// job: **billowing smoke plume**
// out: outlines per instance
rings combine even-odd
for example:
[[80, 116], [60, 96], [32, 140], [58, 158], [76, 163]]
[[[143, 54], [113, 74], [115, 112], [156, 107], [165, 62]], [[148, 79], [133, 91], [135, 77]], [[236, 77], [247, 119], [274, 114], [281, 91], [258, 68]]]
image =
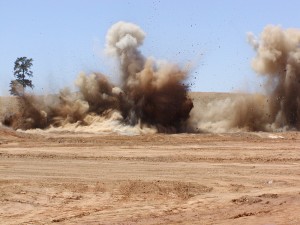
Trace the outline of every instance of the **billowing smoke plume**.
[[[125, 123], [135, 127], [138, 123], [142, 127], [155, 127], [156, 130], [163, 132], [175, 132], [186, 131], [187, 122], [193, 103], [187, 95], [188, 87], [183, 83], [187, 77], [188, 71], [170, 63], [160, 64], [143, 56], [138, 48], [141, 46], [145, 37], [145, 33], [136, 25], [130, 23], [118, 22], [111, 27], [108, 32], [106, 38], [106, 52], [117, 59], [119, 64], [121, 79], [121, 83], [120, 87], [113, 85], [103, 74], [95, 73], [87, 76], [81, 73], [75, 83], [80, 91], [73, 93], [66, 89], [61, 91], [59, 95], [45, 96], [23, 96], [19, 97], [20, 104], [18, 112], [4, 119], [4, 124], [9, 125], [17, 129], [44, 128], [64, 126], [71, 123], [75, 123], [79, 126], [91, 125], [91, 120], [87, 119], [94, 115], [109, 118], [113, 117], [118, 119], [121, 123]], [[118, 112], [121, 116], [115, 116]]]

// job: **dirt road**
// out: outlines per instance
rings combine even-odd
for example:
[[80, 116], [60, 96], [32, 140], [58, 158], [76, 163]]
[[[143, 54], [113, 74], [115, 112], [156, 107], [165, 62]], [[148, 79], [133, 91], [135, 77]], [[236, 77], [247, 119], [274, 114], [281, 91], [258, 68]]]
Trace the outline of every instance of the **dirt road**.
[[5, 129], [0, 131], [0, 224], [233, 224], [296, 225], [300, 224], [300, 134], [296, 132], [282, 133], [242, 133], [220, 134], [188, 134], [166, 135], [159, 134], [134, 136], [78, 134], [65, 133], [40, 135], [19, 133]]

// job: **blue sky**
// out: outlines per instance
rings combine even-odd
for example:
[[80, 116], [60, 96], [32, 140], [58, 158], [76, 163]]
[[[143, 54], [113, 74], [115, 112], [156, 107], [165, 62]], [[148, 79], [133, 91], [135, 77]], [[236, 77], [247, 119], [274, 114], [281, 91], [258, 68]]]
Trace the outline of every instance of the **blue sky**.
[[246, 41], [246, 33], [250, 31], [258, 35], [266, 25], [271, 24], [280, 25], [284, 28], [292, 27], [296, 28], [300, 27], [299, 1], [295, 0], [284, 1], [260, 0], [245, 1], [237, 0], [187, 0], [183, 1], [169, 0], [152, 1], [122, 0], [27, 0], [0, 0], [0, 95], [7, 95], [9, 82], [13, 79], [13, 69], [15, 58], [23, 56], [33, 58], [33, 81], [36, 93], [49, 92], [54, 92], [65, 86], [72, 86], [79, 72], [83, 71], [87, 73], [94, 71], [104, 72], [110, 76], [112, 80], [117, 81], [112, 64], [102, 53], [105, 43], [105, 35], [111, 25], [121, 20], [134, 23], [140, 26], [147, 34], [144, 44], [141, 49], [144, 55], [153, 56], [158, 59], [164, 59], [184, 65], [189, 62], [194, 62], [194, 69], [191, 75], [192, 91], [201, 91], [224, 92], [239, 90], [255, 91], [260, 81], [251, 69], [250, 62], [254, 55], [253, 51]]

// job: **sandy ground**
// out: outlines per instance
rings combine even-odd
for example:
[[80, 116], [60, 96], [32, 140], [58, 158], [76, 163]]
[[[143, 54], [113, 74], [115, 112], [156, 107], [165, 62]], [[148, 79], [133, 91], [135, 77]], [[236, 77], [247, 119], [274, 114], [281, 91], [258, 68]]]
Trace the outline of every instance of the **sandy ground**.
[[[257, 132], [253, 133], [191, 134], [178, 134], [174, 135], [160, 134], [129, 136], [114, 134], [101, 135], [69, 132], [28, 134], [14, 131], [0, 126], [0, 224], [144, 224], [189, 224], [296, 225], [300, 224], [300, 132], [268, 133]], [[234, 98], [239, 95], [224, 93], [191, 93], [196, 109], [203, 109], [208, 103], [217, 99]], [[7, 110], [13, 111], [14, 104], [7, 104], [11, 108], [1, 107], [0, 111]], [[12, 99], [0, 98], [1, 103]]]
[[233, 224], [296, 225], [300, 224], [300, 133], [295, 132], [283, 133], [243, 133], [209, 134], [187, 134], [165, 135], [161, 134], [133, 136], [78, 134], [65, 133], [40, 135], [20, 133], [7, 129], [1, 129], [0, 134], [0, 224]]

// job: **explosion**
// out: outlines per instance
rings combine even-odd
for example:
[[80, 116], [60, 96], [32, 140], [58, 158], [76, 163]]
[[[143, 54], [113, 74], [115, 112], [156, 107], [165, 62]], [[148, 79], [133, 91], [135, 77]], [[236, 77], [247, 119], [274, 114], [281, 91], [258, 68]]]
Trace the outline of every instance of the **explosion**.
[[106, 131], [109, 120], [117, 128], [129, 126], [142, 132], [176, 132], [197, 131], [220, 132], [245, 130], [246, 131], [271, 131], [300, 129], [300, 29], [283, 29], [277, 26], [266, 26], [258, 39], [251, 32], [247, 39], [257, 53], [252, 62], [253, 69], [264, 78], [264, 94], [256, 95], [245, 94], [213, 101], [204, 106], [193, 108], [193, 103], [188, 94], [188, 87], [184, 83], [189, 71], [173, 64], [167, 63], [159, 63], [150, 58], [144, 57], [139, 48], [143, 43], [146, 33], [134, 23], [118, 22], [109, 29], [107, 34], [105, 51], [108, 55], [117, 59], [121, 83], [118, 87], [112, 83], [102, 73], [94, 73], [90, 75], [80, 74], [75, 83], [79, 92], [73, 93], [66, 89], [62, 90], [58, 95], [39, 96], [26, 95], [19, 98], [18, 113], [10, 114], [3, 119], [3, 123], [17, 129], [68, 127], [72, 124], [77, 128], [87, 127], [87, 130], [97, 126]]
[[289, 128], [293, 128], [300, 129], [300, 48], [300, 30], [296, 29], [289, 29], [285, 30], [279, 27], [273, 26], [267, 26], [262, 33], [258, 45], [253, 45], [254, 49], [256, 50], [257, 54], [252, 63], [252, 66], [255, 71], [266, 78], [265, 89], [266, 89], [269, 103], [269, 108], [270, 118], [276, 127], [281, 127], [286, 126]]
[[265, 79], [263, 87], [266, 95], [242, 95], [232, 98], [211, 102], [204, 108], [192, 111], [192, 122], [199, 130], [214, 132], [221, 132], [238, 130], [255, 131], [272, 131], [300, 129], [300, 29], [283, 29], [277, 26], [267, 26], [263, 31], [257, 40], [251, 32], [248, 36], [248, 41], [256, 51], [256, 55], [252, 62], [252, 68]]
[[[105, 50], [107, 54], [117, 59], [121, 77], [121, 84], [119, 87], [112, 84], [102, 73], [94, 73], [88, 76], [81, 73], [75, 83], [80, 91], [73, 93], [66, 89], [60, 91], [59, 95], [37, 96], [27, 95], [19, 97], [19, 108], [18, 112], [5, 118], [3, 123], [16, 129], [25, 129], [57, 127], [63, 126], [74, 123], [79, 126], [91, 125], [90, 116], [99, 116], [107, 118], [116, 117], [120, 122], [134, 126], [138, 124], [142, 127], [153, 127], [160, 132], [181, 132], [186, 130], [189, 114], [193, 106], [191, 99], [187, 96], [188, 88], [184, 82], [188, 75], [188, 70], [183, 69], [176, 65], [165, 63], [157, 63], [153, 60], [149, 59], [142, 55], [138, 48], [142, 45], [145, 37], [145, 33], [141, 28], [134, 24], [123, 22], [118, 22], [111, 27], [108, 32], [106, 38], [106, 46]], [[115, 116], [117, 112], [122, 116]]]

